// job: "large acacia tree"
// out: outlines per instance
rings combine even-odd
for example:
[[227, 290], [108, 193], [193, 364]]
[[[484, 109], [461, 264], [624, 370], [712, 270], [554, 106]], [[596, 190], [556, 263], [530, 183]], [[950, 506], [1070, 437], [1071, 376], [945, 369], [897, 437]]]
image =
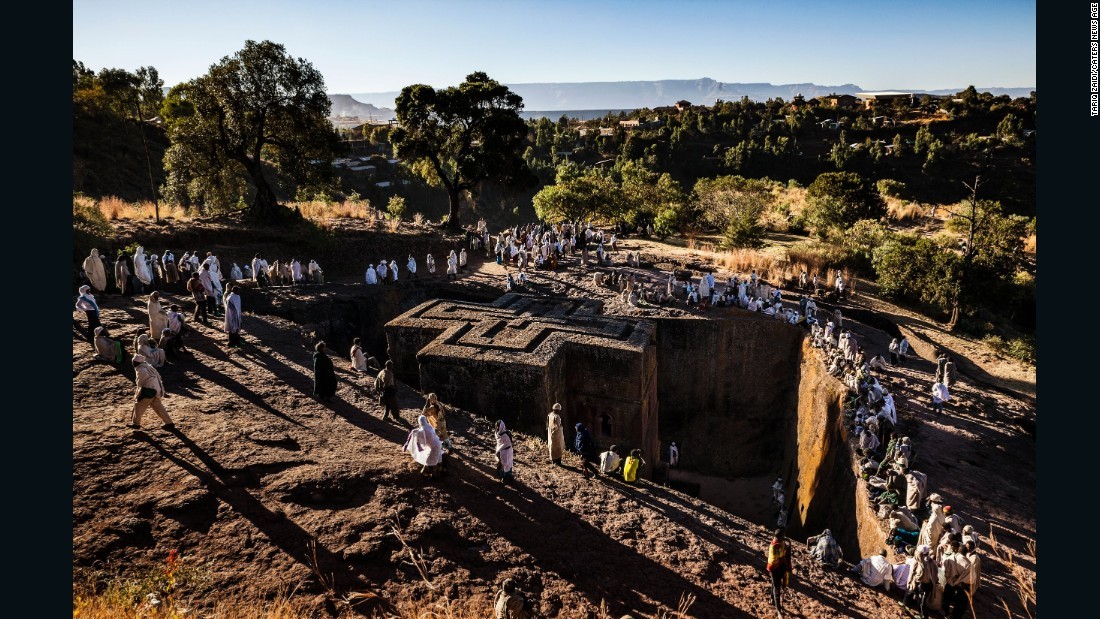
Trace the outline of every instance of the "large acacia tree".
[[321, 74], [306, 60], [290, 56], [282, 45], [267, 41], [248, 41], [243, 49], [211, 66], [207, 74], [172, 88], [162, 109], [172, 144], [165, 156], [165, 166], [169, 176], [166, 192], [182, 202], [223, 209], [232, 207], [251, 187], [252, 195], [251, 211], [255, 217], [268, 217], [279, 207], [268, 173], [281, 182], [305, 185], [321, 182], [331, 174], [331, 157], [339, 138], [327, 119], [331, 107]]
[[450, 198], [447, 227], [460, 229], [459, 213], [464, 197], [475, 194], [481, 181], [491, 180], [505, 186], [522, 187], [534, 180], [522, 156], [528, 128], [518, 113], [523, 109], [522, 98], [481, 71], [467, 76], [462, 84], [440, 90], [421, 84], [406, 86], [396, 100], [397, 127], [391, 134], [391, 141], [398, 155], [406, 160], [425, 180], [443, 187]]

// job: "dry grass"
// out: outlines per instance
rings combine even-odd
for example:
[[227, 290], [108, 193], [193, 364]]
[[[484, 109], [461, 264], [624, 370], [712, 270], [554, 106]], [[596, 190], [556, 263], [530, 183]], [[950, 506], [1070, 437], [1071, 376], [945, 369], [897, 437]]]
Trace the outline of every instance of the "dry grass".
[[412, 220], [415, 225], [420, 226], [424, 223], [425, 219], [424, 214], [417, 212], [413, 214]]
[[347, 200], [343, 202], [328, 202], [315, 200], [306, 202], [288, 203], [291, 208], [297, 207], [303, 216], [310, 220], [317, 221], [340, 218], [357, 219], [375, 219], [378, 215], [377, 211], [373, 208], [368, 200]]
[[[82, 196], [74, 197], [74, 203], [79, 203], [83, 206], [91, 206], [98, 209], [108, 221], [154, 219], [156, 208], [151, 201], [133, 202], [128, 202], [116, 197], [106, 197], [99, 200]], [[178, 205], [161, 203], [159, 207], [160, 215], [162, 219], [188, 220], [193, 218], [193, 214], [187, 209]]]
[[1031, 254], [1036, 254], [1036, 234], [1030, 234], [1025, 240], [1024, 247], [1024, 251]]
[[838, 272], [843, 274], [848, 292], [854, 295], [856, 288], [856, 279], [846, 267], [838, 271], [830, 266], [838, 263], [840, 259], [837, 250], [824, 245], [819, 247], [801, 246], [797, 245], [786, 250], [785, 258], [765, 251], [750, 249], [737, 249], [726, 251], [715, 251], [714, 246], [706, 243], [691, 243], [690, 248], [714, 252], [714, 265], [731, 272], [745, 276], [755, 269], [759, 277], [771, 283], [786, 287], [796, 283], [803, 270], [809, 275], [818, 274], [823, 285], [832, 288], [835, 284], [835, 277]]
[[918, 203], [891, 197], [885, 198], [887, 206], [887, 213], [890, 220], [901, 222], [918, 222], [922, 220], [930, 210], [930, 207]]
[[[1016, 561], [1014, 551], [997, 541], [991, 525], [989, 539], [990, 549], [992, 553], [1005, 567], [1011, 579], [1010, 586], [1015, 589], [1020, 604], [1028, 618], [1033, 618], [1035, 613], [1037, 600], [1036, 595], [1036, 576], [1035, 572], [1024, 567]], [[1036, 564], [1037, 557], [1035, 540], [1027, 540], [1027, 554], [1031, 564]], [[1002, 608], [1010, 619], [1014, 616], [1006, 600], [1001, 599]]]

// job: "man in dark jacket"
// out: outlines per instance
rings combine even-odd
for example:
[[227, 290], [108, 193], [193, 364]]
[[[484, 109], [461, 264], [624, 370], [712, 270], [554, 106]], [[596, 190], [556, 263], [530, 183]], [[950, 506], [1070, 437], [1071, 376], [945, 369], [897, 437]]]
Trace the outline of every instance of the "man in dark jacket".
[[595, 464], [598, 458], [595, 443], [590, 433], [583, 423], [577, 423], [575, 427], [576, 432], [574, 444], [574, 450], [582, 459], [582, 469], [585, 479], [589, 479], [593, 477], [598, 473]]

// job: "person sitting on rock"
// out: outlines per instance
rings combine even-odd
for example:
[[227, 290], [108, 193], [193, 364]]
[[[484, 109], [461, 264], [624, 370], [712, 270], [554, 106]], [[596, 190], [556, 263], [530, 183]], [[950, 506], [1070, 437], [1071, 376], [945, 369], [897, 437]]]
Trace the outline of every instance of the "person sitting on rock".
[[622, 460], [618, 453], [618, 449], [616, 445], [611, 445], [608, 450], [600, 454], [599, 469], [604, 475], [609, 476], [614, 474], [619, 471]]
[[504, 581], [501, 588], [498, 592], [494, 608], [495, 619], [528, 619], [532, 616], [533, 604], [517, 587], [515, 582], [510, 578]]
[[94, 345], [97, 354], [95, 358], [110, 363], [117, 365], [122, 364], [124, 357], [121, 342], [110, 337], [105, 326], [100, 326], [95, 328], [94, 339]]
[[645, 462], [643, 458], [641, 449], [633, 449], [622, 465], [624, 481], [630, 484], [636, 483], [639, 471], [645, 466]]
[[887, 549], [882, 549], [878, 554], [865, 558], [858, 563], [851, 571], [859, 575], [862, 582], [871, 587], [882, 585], [888, 592], [893, 582], [893, 567], [887, 559]]
[[825, 529], [820, 535], [807, 538], [806, 545], [810, 548], [811, 556], [823, 565], [831, 567], [838, 567], [843, 559], [843, 553], [829, 529]]

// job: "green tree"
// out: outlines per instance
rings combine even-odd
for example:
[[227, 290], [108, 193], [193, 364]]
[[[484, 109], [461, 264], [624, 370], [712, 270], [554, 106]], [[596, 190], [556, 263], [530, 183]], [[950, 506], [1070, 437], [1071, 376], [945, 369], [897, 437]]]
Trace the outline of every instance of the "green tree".
[[1019, 143], [1022, 130], [1022, 124], [1019, 118], [1010, 113], [1003, 118], [997, 126], [996, 131], [996, 136], [1004, 142], [1015, 145]]
[[426, 166], [418, 167], [427, 181], [443, 186], [449, 197], [448, 228], [459, 229], [462, 198], [475, 193], [482, 180], [490, 179], [503, 185], [521, 187], [534, 182], [529, 168], [521, 155], [527, 135], [527, 127], [519, 114], [523, 107], [522, 99], [503, 85], [491, 79], [483, 71], [469, 74], [462, 84], [437, 91], [430, 86], [418, 84], [405, 87], [395, 102], [399, 127], [392, 132], [391, 139], [398, 154], [410, 162], [427, 162]]
[[559, 167], [555, 184], [543, 187], [533, 198], [533, 205], [537, 216], [547, 222], [576, 221], [595, 219], [612, 220], [622, 212], [623, 201], [620, 189], [611, 177], [596, 169], [590, 168], [581, 173], [574, 164], [568, 164]]
[[906, 154], [908, 147], [900, 134], [900, 133], [895, 135], [892, 143], [893, 147], [892, 156], [901, 156]]
[[916, 133], [914, 141], [914, 152], [918, 154], [924, 153], [935, 138], [933, 137], [931, 132], [926, 125], [922, 125]]
[[1001, 205], [997, 202], [978, 199], [978, 191], [983, 182], [979, 174], [973, 183], [963, 183], [970, 193], [967, 200], [955, 207], [945, 208], [957, 222], [953, 226], [961, 232], [963, 242], [958, 269], [953, 279], [953, 293], [951, 297], [951, 314], [947, 327], [951, 330], [956, 329], [960, 316], [981, 299], [993, 300], [1001, 284], [1012, 280], [1019, 264], [1023, 243], [1023, 238], [1028, 226], [1027, 218], [1020, 217], [1007, 217], [1003, 215]]
[[857, 174], [849, 172], [827, 172], [820, 174], [806, 190], [807, 206], [804, 214], [808, 225], [813, 228], [818, 236], [825, 236], [830, 230], [846, 228], [863, 219], [879, 219], [886, 214], [885, 203], [872, 183]]
[[407, 204], [404, 197], [395, 195], [396, 196], [391, 196], [387, 204], [387, 212], [390, 219], [399, 220], [402, 218], [407, 208]]
[[705, 222], [723, 231], [726, 244], [731, 247], [757, 247], [761, 245], [764, 229], [760, 222], [762, 215], [776, 203], [770, 180], [748, 179], [738, 176], [724, 176], [711, 179], [703, 178], [696, 182], [694, 192], [699, 211]]
[[913, 235], [888, 233], [880, 244], [873, 249], [872, 261], [880, 291], [889, 297], [913, 300], [931, 304], [945, 311], [949, 308], [954, 292], [953, 278], [958, 266], [958, 259], [955, 254], [939, 246], [931, 239]]
[[321, 74], [306, 60], [290, 56], [281, 44], [248, 40], [243, 49], [211, 66], [207, 74], [175, 87], [162, 107], [172, 144], [165, 156], [169, 192], [212, 207], [230, 208], [245, 184], [254, 192], [250, 210], [253, 217], [266, 218], [277, 213], [277, 197], [268, 176], [269, 171], [281, 181], [303, 185], [322, 184], [331, 174], [331, 158], [340, 138], [327, 119], [331, 107]]
[[666, 209], [673, 208], [685, 202], [686, 198], [680, 184], [667, 173], [658, 174], [637, 161], [626, 161], [617, 168], [622, 179], [621, 190], [624, 217], [631, 226], [645, 225], [655, 221], [657, 214]]

